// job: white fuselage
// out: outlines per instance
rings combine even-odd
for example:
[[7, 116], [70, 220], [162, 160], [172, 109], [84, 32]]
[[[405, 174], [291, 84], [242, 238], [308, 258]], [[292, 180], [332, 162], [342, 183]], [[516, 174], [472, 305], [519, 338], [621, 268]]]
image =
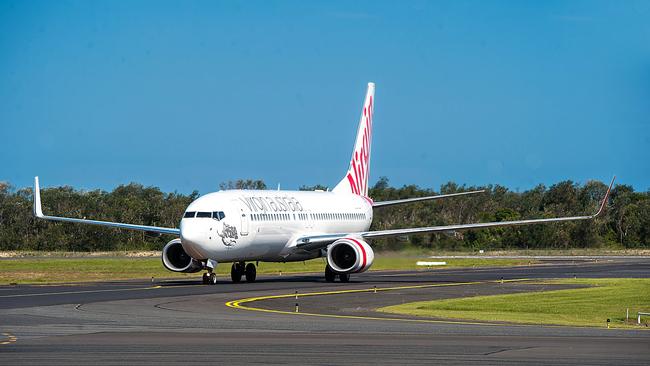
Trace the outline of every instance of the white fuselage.
[[220, 262], [255, 260], [266, 261], [297, 261], [319, 257], [319, 252], [302, 253], [291, 250], [297, 238], [301, 236], [367, 231], [372, 221], [372, 204], [370, 200], [355, 194], [314, 191], [228, 190], [207, 194], [197, 199], [189, 205], [180, 224], [181, 242], [184, 250], [195, 259], [210, 259]]

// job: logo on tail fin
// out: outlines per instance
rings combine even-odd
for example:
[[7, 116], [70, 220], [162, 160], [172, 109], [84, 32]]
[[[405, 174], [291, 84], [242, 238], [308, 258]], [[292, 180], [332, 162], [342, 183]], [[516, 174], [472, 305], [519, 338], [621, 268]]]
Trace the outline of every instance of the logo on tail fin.
[[357, 134], [357, 136], [348, 171], [345, 178], [334, 188], [334, 191], [345, 191], [366, 197], [368, 196], [368, 181], [369, 175], [373, 117], [374, 107], [374, 83], [369, 83], [366, 97]]

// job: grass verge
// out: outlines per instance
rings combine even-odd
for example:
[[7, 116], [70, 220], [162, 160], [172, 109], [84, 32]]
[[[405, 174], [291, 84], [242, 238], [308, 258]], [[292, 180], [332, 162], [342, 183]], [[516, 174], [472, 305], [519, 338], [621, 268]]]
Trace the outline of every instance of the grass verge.
[[[406, 247], [397, 251], [383, 251], [381, 255], [426, 257], [433, 256], [468, 256], [472, 255], [478, 258], [489, 256], [602, 256], [610, 255], [621, 256], [650, 256], [650, 249], [609, 249], [605, 248], [591, 249], [568, 249], [528, 250], [524, 249], [512, 250], [500, 250], [492, 251], [486, 250], [483, 254], [477, 251], [463, 250], [457, 251], [433, 250], [421, 248]], [[27, 258], [69, 258], [74, 257], [78, 258], [95, 257], [160, 257], [161, 251], [140, 250], [122, 251], [69, 252], [63, 251], [0, 251], [0, 258], [4, 259]]]
[[[118, 257], [97, 258], [89, 257], [87, 258], [24, 258], [0, 260], [0, 284], [25, 283], [36, 283], [41, 284], [67, 282], [103, 281], [112, 280], [160, 278], [198, 278], [200, 274], [175, 273], [166, 270], [162, 265], [160, 258], [142, 257], [144, 258]], [[303, 262], [280, 263], [260, 262], [258, 268], [258, 274], [278, 274], [320, 272], [324, 270], [325, 264], [324, 259], [316, 259]], [[410, 256], [383, 255], [379, 252], [371, 270], [414, 270], [418, 268], [415, 264], [418, 259]], [[522, 259], [446, 259], [447, 264], [444, 268], [491, 266], [505, 266], [524, 265], [536, 262]], [[217, 267], [218, 274], [222, 276], [230, 276], [230, 263], [224, 263]], [[426, 258], [422, 260], [431, 260]]]
[[[635, 325], [637, 311], [650, 312], [650, 279], [574, 279], [549, 281], [544, 283], [559, 284], [573, 284], [591, 286], [586, 288], [525, 293], [502, 295], [483, 296], [409, 303], [381, 308], [379, 311], [420, 316], [442, 318], [532, 324], [577, 326], [606, 326], [606, 319], [610, 318], [612, 327], [630, 327]], [[626, 311], [628, 307], [632, 322], [626, 323]]]

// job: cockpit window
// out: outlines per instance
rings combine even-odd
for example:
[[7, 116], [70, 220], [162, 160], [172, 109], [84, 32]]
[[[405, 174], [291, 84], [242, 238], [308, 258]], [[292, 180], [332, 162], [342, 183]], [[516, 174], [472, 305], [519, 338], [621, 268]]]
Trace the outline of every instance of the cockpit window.
[[195, 217], [196, 212], [192, 211], [187, 211], [189, 212], [185, 212], [184, 217], [185, 218], [191, 218]]
[[212, 218], [213, 218], [220, 221], [221, 220], [225, 218], [225, 215], [223, 211], [215, 211], [213, 212], [212, 213]]
[[210, 212], [197, 212], [196, 217], [199, 218], [208, 218], [212, 217], [212, 213]]

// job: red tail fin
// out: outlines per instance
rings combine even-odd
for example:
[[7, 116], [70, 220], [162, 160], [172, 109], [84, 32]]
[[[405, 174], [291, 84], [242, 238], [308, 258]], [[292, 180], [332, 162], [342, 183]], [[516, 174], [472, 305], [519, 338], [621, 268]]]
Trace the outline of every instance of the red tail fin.
[[368, 88], [360, 120], [354, 148], [349, 167], [346, 175], [336, 186], [333, 190], [335, 192], [344, 192], [357, 194], [366, 197], [368, 196], [368, 183], [370, 163], [374, 103], [375, 83], [368, 83]]

